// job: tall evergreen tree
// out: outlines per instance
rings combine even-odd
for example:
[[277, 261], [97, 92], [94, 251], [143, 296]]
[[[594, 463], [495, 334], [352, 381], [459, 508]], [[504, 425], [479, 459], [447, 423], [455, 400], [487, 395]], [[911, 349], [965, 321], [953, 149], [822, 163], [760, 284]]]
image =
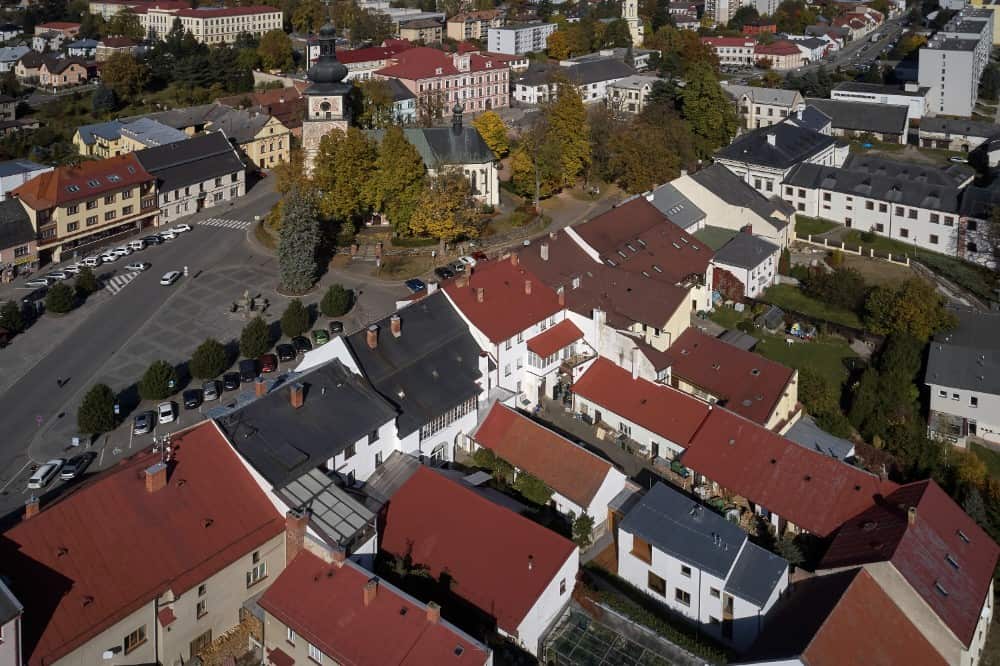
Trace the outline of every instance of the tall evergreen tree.
[[699, 154], [703, 157], [708, 156], [721, 146], [728, 144], [736, 132], [738, 121], [733, 107], [722, 90], [714, 71], [708, 62], [688, 67], [687, 84], [682, 92], [683, 107], [682, 114], [699, 140]]
[[277, 254], [281, 287], [285, 290], [294, 293], [303, 293], [313, 286], [318, 276], [317, 253], [321, 237], [319, 223], [319, 213], [313, 195], [299, 189], [293, 189], [282, 202], [282, 221]]

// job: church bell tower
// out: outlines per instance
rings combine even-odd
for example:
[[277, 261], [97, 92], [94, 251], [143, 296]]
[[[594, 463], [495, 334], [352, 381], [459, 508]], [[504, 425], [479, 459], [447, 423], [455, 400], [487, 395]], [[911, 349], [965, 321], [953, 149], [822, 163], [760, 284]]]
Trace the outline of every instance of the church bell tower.
[[329, 23], [322, 27], [319, 33], [319, 56], [317, 62], [308, 71], [309, 85], [304, 92], [307, 104], [302, 133], [304, 156], [304, 167], [307, 175], [311, 176], [322, 137], [335, 128], [346, 132], [350, 121], [350, 113], [347, 103], [347, 98], [351, 90], [351, 84], [343, 82], [348, 73], [347, 68], [337, 60], [335, 49], [335, 28]]
[[629, 28], [632, 40], [633, 46], [637, 48], [642, 46], [643, 40], [644, 27], [638, 15], [638, 0], [622, 0], [622, 17], [626, 22]]

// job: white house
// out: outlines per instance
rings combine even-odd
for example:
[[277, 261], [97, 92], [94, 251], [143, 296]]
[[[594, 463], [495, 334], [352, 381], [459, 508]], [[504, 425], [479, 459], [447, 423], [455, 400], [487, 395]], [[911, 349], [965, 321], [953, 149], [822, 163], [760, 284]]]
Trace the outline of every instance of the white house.
[[35, 177], [47, 172], [52, 171], [54, 167], [40, 164], [24, 159], [15, 159], [0, 163], [0, 200], [7, 198], [9, 192]]
[[22, 46], [14, 46], [0, 47], [0, 73], [4, 73], [13, 70], [18, 60], [31, 51], [30, 47], [21, 45]]
[[609, 462], [539, 424], [509, 407], [496, 403], [471, 438], [478, 447], [486, 448], [515, 467], [518, 472], [526, 472], [539, 479], [553, 490], [552, 500], [558, 512], [578, 517], [584, 514], [592, 517], [595, 531], [601, 530], [608, 517], [608, 505], [625, 487], [627, 478]]
[[837, 100], [856, 101], [894, 106], [906, 106], [908, 110], [908, 119], [913, 120], [919, 120], [929, 114], [928, 87], [922, 87], [915, 83], [908, 83], [898, 86], [849, 81], [839, 83], [831, 90], [830, 98]]
[[[749, 230], [745, 233], [739, 233], [717, 251], [712, 260], [713, 267], [726, 271], [737, 279], [743, 286], [745, 297], [756, 298], [774, 283], [782, 248], [777, 245], [752, 234]], [[720, 286], [720, 278], [717, 272], [713, 279], [713, 285]]]
[[715, 54], [721, 66], [752, 67], [755, 63], [755, 50], [758, 42], [752, 37], [702, 37], [701, 42], [710, 48]]
[[557, 67], [545, 66], [529, 70], [514, 82], [514, 99], [525, 104], [540, 104], [554, 98], [557, 93], [557, 81], [564, 79], [575, 85], [584, 103], [594, 103], [607, 99], [609, 88], [620, 81], [634, 76], [636, 71], [633, 67], [614, 57], [603, 57], [595, 59], [577, 62], [572, 60], [561, 61]]
[[554, 23], [540, 23], [510, 24], [500, 27], [489, 27], [487, 33], [487, 50], [491, 52], [512, 55], [519, 55], [534, 52], [545, 51], [548, 37], [559, 27]]
[[767, 622], [767, 615], [788, 585], [788, 565], [786, 561], [750, 542], [742, 528], [688, 496], [661, 483], [656, 483], [626, 514], [618, 529], [618, 575], [676, 612], [697, 623], [703, 631], [738, 650], [746, 650]]

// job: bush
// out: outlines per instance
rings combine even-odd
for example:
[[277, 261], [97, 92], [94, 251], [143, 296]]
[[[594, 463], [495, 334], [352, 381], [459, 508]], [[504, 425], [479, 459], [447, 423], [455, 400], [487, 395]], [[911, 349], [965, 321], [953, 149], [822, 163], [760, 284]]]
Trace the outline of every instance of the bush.
[[804, 282], [810, 278], [810, 270], [808, 266], [802, 265], [796, 265], [791, 267], [790, 272], [790, 276], [802, 282]]
[[354, 294], [352, 290], [346, 289], [340, 284], [333, 284], [325, 293], [320, 303], [320, 308], [323, 314], [329, 317], [337, 317], [342, 316], [348, 312], [352, 306], [353, 302]]
[[281, 329], [283, 334], [289, 337], [293, 337], [301, 335], [309, 329], [310, 323], [310, 319], [308, 311], [299, 299], [293, 299], [284, 312], [281, 318]]
[[141, 397], [147, 400], [164, 400], [172, 394], [177, 384], [177, 377], [175, 368], [165, 361], [159, 360], [153, 362], [146, 371], [138, 385], [138, 390]]
[[592, 543], [593, 518], [586, 513], [583, 513], [572, 522], [572, 530], [573, 540], [582, 550], [588, 548]]
[[16, 334], [22, 332], [25, 327], [25, 321], [20, 307], [16, 301], [10, 300], [4, 303], [0, 308], [0, 326], [12, 334]]
[[70, 287], [63, 283], [57, 283], [50, 288], [45, 298], [45, 306], [47, 311], [58, 314], [66, 313], [72, 310], [75, 304], [75, 296], [73, 291]]
[[842, 266], [844, 261], [844, 257], [843, 253], [839, 250], [834, 250], [830, 252], [826, 259], [826, 263], [833, 268], [838, 268]]
[[536, 477], [526, 472], [519, 472], [516, 477], [513, 486], [524, 498], [540, 506], [544, 506], [550, 501], [553, 492], [546, 484]]
[[820, 270], [812, 271], [802, 283], [802, 292], [822, 302], [855, 312], [861, 312], [868, 294], [869, 288], [863, 277], [857, 270], [848, 268], [839, 268], [831, 272]]
[[192, 376], [199, 379], [210, 379], [218, 376], [226, 370], [231, 363], [224, 345], [212, 337], [204, 341], [195, 351], [190, 362], [190, 371]]
[[870, 244], [876, 242], [877, 236], [874, 232], [870, 231], [865, 231], [860, 233], [860, 239], [863, 243]]
[[75, 282], [75, 289], [78, 295], [82, 297], [86, 297], [95, 292], [100, 288], [96, 277], [91, 268], [84, 266], [77, 275]]
[[104, 384], [97, 384], [92, 387], [84, 397], [77, 414], [78, 428], [81, 432], [92, 435], [112, 431], [117, 426], [117, 418], [114, 412], [115, 396], [111, 388]]
[[240, 354], [247, 358], [257, 358], [267, 352], [270, 347], [271, 340], [267, 324], [261, 316], [255, 316], [244, 328], [240, 337]]

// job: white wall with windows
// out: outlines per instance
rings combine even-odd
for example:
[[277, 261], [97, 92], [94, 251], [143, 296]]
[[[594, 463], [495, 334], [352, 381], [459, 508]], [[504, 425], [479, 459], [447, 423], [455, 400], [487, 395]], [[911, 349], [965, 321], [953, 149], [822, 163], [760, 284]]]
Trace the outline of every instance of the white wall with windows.
[[[518, 626], [518, 636], [513, 638], [532, 655], [540, 656], [540, 640], [542, 635], [570, 601], [579, 569], [579, 548], [574, 548], [570, 556], [551, 580]], [[524, 566], [530, 566], [527, 561]]]
[[731, 273], [743, 284], [746, 296], [754, 299], [774, 283], [781, 250], [776, 248], [775, 252], [765, 258], [756, 266], [748, 268], [729, 264], [713, 259], [713, 265], [723, 269]]
[[478, 397], [473, 397], [448, 410], [420, 428], [399, 440], [398, 449], [403, 453], [419, 457], [423, 456], [442, 461], [453, 461], [455, 446], [461, 444], [467, 434], [473, 431], [478, 422]]
[[160, 224], [171, 223], [205, 208], [209, 208], [233, 201], [246, 193], [245, 170], [240, 171], [179, 188], [159, 192]]
[[328, 469], [338, 472], [350, 480], [366, 481], [391, 454], [395, 450], [396, 440], [395, 420], [390, 420], [366, 435], [329, 460], [326, 465]]
[[[967, 434], [996, 443], [1000, 445], [1000, 395], [928, 383], [930, 391], [930, 411], [964, 420]], [[965, 436], [958, 436], [958, 443], [965, 443]], [[938, 433], [944, 437], [948, 433]]]

